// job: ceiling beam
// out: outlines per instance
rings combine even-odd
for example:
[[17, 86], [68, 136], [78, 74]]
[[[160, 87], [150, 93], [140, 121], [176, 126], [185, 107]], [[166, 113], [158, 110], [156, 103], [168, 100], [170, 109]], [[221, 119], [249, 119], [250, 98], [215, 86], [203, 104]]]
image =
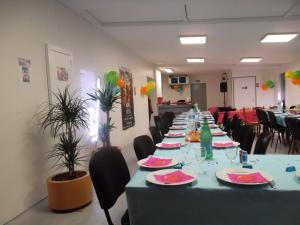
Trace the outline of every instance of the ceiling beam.
[[295, 0], [295, 1], [288, 10], [284, 13], [283, 17], [286, 18], [290, 16], [294, 8], [295, 8], [299, 5], [300, 1], [300, 0]]

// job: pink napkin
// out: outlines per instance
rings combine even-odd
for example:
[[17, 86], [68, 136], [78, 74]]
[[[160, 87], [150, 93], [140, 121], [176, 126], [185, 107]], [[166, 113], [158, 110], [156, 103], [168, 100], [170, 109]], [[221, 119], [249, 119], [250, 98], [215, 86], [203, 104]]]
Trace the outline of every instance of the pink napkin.
[[218, 126], [214, 124], [210, 124], [209, 127], [210, 128], [217, 128]]
[[169, 128], [175, 130], [181, 130], [186, 128], [182, 126], [173, 126]]
[[226, 134], [222, 131], [218, 131], [216, 132], [212, 132], [212, 135], [215, 136], [223, 135]]
[[162, 143], [161, 142], [160, 147], [165, 148], [180, 148], [181, 147], [181, 143]]
[[146, 166], [151, 166], [156, 167], [165, 166], [169, 165], [172, 161], [172, 159], [165, 159], [154, 157], [150, 157], [142, 164]]
[[213, 147], [225, 148], [226, 147], [231, 147], [235, 146], [233, 142], [229, 141], [230, 142], [213, 142]]
[[166, 184], [170, 184], [181, 183], [190, 180], [194, 179], [194, 177], [186, 174], [179, 170], [175, 171], [170, 173], [168, 173], [161, 175], [154, 175], [155, 179], [160, 182]]
[[254, 173], [247, 174], [243, 174], [229, 173], [227, 174], [230, 180], [235, 183], [255, 183], [259, 184], [268, 182], [269, 181], [258, 172], [256, 172]]
[[182, 136], [186, 135], [183, 133], [168, 133], [169, 134], [166, 136], [172, 137], [176, 137]]

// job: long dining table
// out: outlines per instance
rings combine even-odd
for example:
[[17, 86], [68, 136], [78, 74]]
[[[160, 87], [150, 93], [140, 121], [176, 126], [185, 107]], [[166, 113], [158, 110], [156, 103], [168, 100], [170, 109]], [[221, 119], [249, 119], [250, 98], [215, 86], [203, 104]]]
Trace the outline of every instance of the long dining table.
[[296, 118], [300, 120], [300, 115], [291, 114], [287, 112], [284, 113], [275, 111], [274, 113], [275, 115], [277, 124], [278, 124], [282, 126], [286, 127], [285, 118], [288, 117], [292, 117]]
[[[286, 168], [292, 166], [300, 169], [300, 156], [296, 155], [248, 155], [248, 163], [255, 169], [264, 171], [270, 173], [273, 177], [276, 184], [276, 189], [270, 185], [249, 186], [235, 185], [219, 181], [215, 175], [218, 170], [231, 167], [243, 167], [237, 159], [232, 165], [226, 155], [224, 149], [213, 149], [213, 159], [205, 161], [202, 166], [205, 173], [198, 175], [197, 180], [191, 184], [179, 186], [163, 186], [152, 184], [146, 181], [146, 176], [154, 170], [139, 168], [126, 187], [126, 194], [131, 225], [299, 225], [300, 223], [300, 181], [294, 172], [286, 172]], [[181, 149], [167, 150], [157, 149], [153, 155], [158, 156], [171, 157], [176, 159], [180, 162], [184, 161], [184, 154]], [[200, 168], [191, 149], [187, 154], [189, 162], [182, 168], [196, 171]], [[184, 142], [184, 138], [165, 138], [163, 142]], [[227, 136], [213, 137], [213, 141], [226, 141], [231, 139]], [[199, 145], [199, 143], [192, 143], [189, 145]], [[180, 148], [187, 148], [187, 146], [183, 146]]]

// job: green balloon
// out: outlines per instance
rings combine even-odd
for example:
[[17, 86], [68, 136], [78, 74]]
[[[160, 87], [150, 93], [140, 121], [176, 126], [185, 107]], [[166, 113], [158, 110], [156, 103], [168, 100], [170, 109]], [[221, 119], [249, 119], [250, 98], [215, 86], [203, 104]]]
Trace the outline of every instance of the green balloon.
[[270, 80], [266, 82], [266, 83], [269, 88], [274, 88], [275, 86], [274, 82]]
[[300, 70], [296, 70], [298, 71], [295, 71], [295, 78], [300, 78]]
[[107, 83], [113, 86], [116, 86], [117, 84], [117, 82], [119, 78], [119, 74], [115, 71], [109, 71], [109, 72], [105, 74], [105, 79]]

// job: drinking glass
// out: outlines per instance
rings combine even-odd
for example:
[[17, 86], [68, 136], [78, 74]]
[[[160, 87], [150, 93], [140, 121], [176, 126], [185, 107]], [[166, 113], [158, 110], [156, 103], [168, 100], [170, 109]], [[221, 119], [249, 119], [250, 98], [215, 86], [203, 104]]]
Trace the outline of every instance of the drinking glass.
[[231, 167], [238, 154], [238, 147], [233, 147], [235, 148], [227, 148], [225, 153], [226, 153], [227, 158], [230, 160], [230, 163]]
[[183, 146], [180, 148], [184, 156], [184, 162], [185, 164], [189, 163], [188, 160], [188, 153], [190, 149], [191, 145], [191, 143], [187, 141], [186, 141], [184, 146]]
[[207, 152], [206, 148], [204, 147], [202, 147], [198, 145], [198, 146], [194, 148], [194, 152], [196, 161], [198, 162], [199, 168], [199, 175], [204, 174], [204, 171], [202, 169], [202, 165], [206, 158]]

